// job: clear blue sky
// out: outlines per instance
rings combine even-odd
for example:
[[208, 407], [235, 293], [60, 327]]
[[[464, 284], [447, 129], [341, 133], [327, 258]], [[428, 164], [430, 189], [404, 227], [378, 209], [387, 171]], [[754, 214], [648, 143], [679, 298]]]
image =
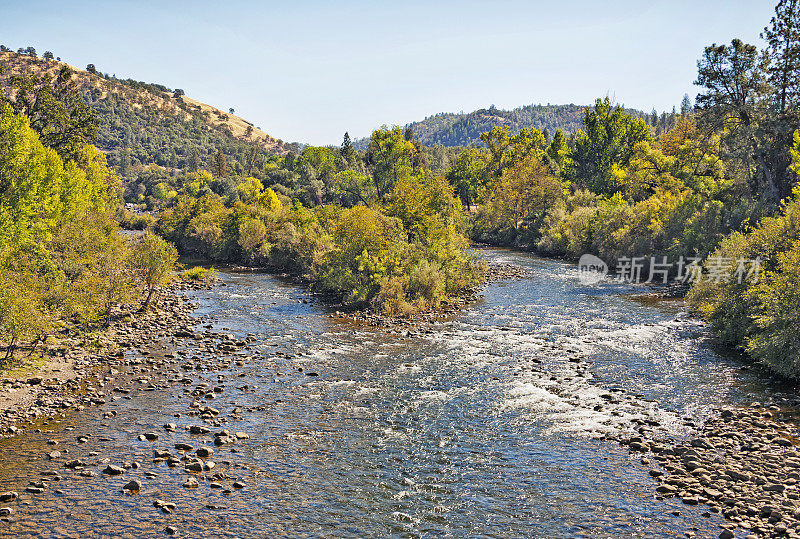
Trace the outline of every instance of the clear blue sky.
[[533, 103], [588, 103], [607, 93], [628, 107], [669, 110], [688, 92], [693, 98], [696, 63], [704, 45], [737, 37], [761, 45], [758, 35], [772, 15], [776, 0], [721, 0], [671, 1], [648, 5], [643, 1], [415, 1], [285, 1], [276, 2], [216, 1], [21, 1], [0, 0], [0, 42], [14, 49], [32, 44], [40, 54], [48, 50], [80, 68], [92, 62], [103, 72], [184, 89], [189, 96], [226, 110], [230, 107], [275, 137], [314, 144], [339, 144], [346, 129], [354, 138], [364, 136], [382, 124], [403, 124], [442, 111], [470, 111], [491, 105], [507, 108]]

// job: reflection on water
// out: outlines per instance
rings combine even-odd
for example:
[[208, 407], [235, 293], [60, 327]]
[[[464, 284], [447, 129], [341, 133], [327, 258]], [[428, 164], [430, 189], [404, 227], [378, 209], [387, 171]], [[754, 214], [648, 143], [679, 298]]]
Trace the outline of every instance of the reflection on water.
[[[214, 369], [177, 369], [170, 378], [190, 377], [192, 384], [173, 383], [170, 389], [133, 392], [98, 409], [75, 413], [36, 432], [0, 442], [0, 489], [21, 491], [11, 523], [0, 523], [0, 535], [80, 536], [161, 534], [169, 524], [183, 536], [399, 536], [674, 537], [696, 527], [700, 536], [718, 533], [719, 520], [673, 500], [657, 501], [647, 468], [614, 443], [602, 440], [604, 434], [646, 419], [657, 430], [680, 436], [687, 416], [700, 417], [709, 406], [768, 398], [769, 389], [753, 374], [740, 374], [734, 361], [716, 355], [705, 340], [702, 327], [679, 313], [675, 306], [635, 302], [616, 284], [581, 285], [572, 266], [507, 252], [489, 251], [485, 255], [530, 268], [530, 279], [494, 283], [485, 290], [484, 299], [456, 317], [404, 337], [333, 320], [324, 308], [304, 301], [304, 292], [263, 274], [222, 274], [226, 286], [191, 294], [201, 305], [197, 316], [208, 315], [215, 331], [256, 338], [250, 347]], [[153, 448], [171, 449], [176, 442], [213, 445], [211, 434], [192, 436], [183, 429], [200, 421], [185, 414], [194, 399], [190, 391], [202, 382], [225, 387], [212, 403], [231, 432], [246, 431], [251, 439], [217, 448], [214, 455], [223, 489], [210, 488], [209, 471], [198, 489], [184, 489], [184, 468], [152, 463]], [[91, 464], [141, 461], [142, 466], [117, 477], [81, 477], [61, 463], [79, 457]], [[29, 480], [38, 480], [41, 471], [54, 470], [62, 477], [41, 494], [22, 494]], [[121, 487], [134, 476], [144, 484], [139, 496], [122, 495]], [[48, 462], [49, 439], [58, 439], [63, 458]], [[166, 515], [152, 505], [155, 498], [175, 503], [175, 513]], [[187, 362], [203, 363], [203, 350], [189, 348]], [[139, 433], [158, 431], [158, 442], [139, 441]], [[171, 420], [180, 426], [173, 434], [160, 427]], [[229, 488], [234, 479], [246, 484], [242, 490]], [[82, 434], [90, 434], [87, 444], [76, 443]], [[100, 412], [116, 412], [115, 417], [101, 418]]]

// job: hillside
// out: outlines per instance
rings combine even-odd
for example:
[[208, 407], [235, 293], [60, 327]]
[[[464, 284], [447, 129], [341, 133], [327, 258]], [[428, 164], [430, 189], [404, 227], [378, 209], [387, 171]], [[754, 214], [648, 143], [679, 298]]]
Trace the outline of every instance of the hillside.
[[441, 113], [430, 116], [421, 121], [408, 124], [414, 131], [418, 139], [425, 145], [441, 144], [445, 146], [465, 146], [480, 142], [480, 134], [497, 126], [508, 125], [514, 133], [523, 128], [536, 128], [540, 130], [547, 129], [552, 135], [558, 128], [570, 134], [580, 128], [583, 106], [570, 104], [568, 105], [530, 105], [519, 107], [509, 111], [497, 109], [493, 106], [488, 109], [482, 109], [469, 113]]
[[[414, 132], [417, 139], [425, 145], [430, 146], [439, 144], [448, 147], [468, 146], [472, 144], [480, 143], [480, 134], [490, 130], [494, 127], [506, 125], [510, 127], [512, 133], [516, 133], [523, 128], [535, 128], [543, 131], [547, 130], [551, 136], [558, 128], [568, 134], [573, 133], [582, 127], [583, 105], [546, 105], [532, 104], [509, 110], [502, 110], [492, 106], [487, 109], [481, 109], [468, 113], [440, 113], [427, 117], [423, 120], [407, 124]], [[640, 111], [625, 109], [629, 113], [639, 117], [649, 117]], [[361, 139], [356, 142], [357, 147], [365, 149], [368, 139]]]
[[[266, 156], [287, 151], [290, 146], [276, 139], [244, 119], [188, 97], [177, 91], [159, 85], [130, 80], [123, 80], [69, 66], [75, 71], [73, 77], [83, 98], [98, 114], [100, 122], [97, 145], [107, 156], [109, 163], [124, 174], [130, 169], [154, 163], [163, 167], [193, 169], [205, 166], [218, 151], [222, 151], [228, 161], [247, 169], [258, 153]], [[10, 93], [10, 78], [15, 75], [27, 76], [32, 75], [55, 74], [65, 63], [60, 61], [6, 51], [0, 53], [0, 64], [6, 69], [0, 76], [0, 86], [5, 94]]]

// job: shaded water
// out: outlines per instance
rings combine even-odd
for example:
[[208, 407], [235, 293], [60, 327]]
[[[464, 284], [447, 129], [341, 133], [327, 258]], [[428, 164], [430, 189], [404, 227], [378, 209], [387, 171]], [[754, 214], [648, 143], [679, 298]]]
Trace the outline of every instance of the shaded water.
[[[304, 301], [306, 293], [263, 274], [221, 274], [226, 286], [190, 294], [217, 332], [256, 336], [257, 341], [220, 371], [185, 371], [194, 384], [132, 394], [108, 403], [101, 411], [117, 411], [116, 417], [101, 420], [98, 409], [75, 412], [37, 432], [0, 442], [0, 489], [22, 492], [10, 523], [0, 523], [0, 536], [159, 536], [171, 524], [181, 536], [294, 536], [675, 537], [695, 527], [699, 536], [717, 536], [721, 519], [673, 500], [657, 501], [646, 467], [617, 444], [600, 439], [604, 433], [637, 426], [630, 421], [649, 420], [667, 434], [682, 436], [686, 417], [702, 418], [708, 407], [769, 399], [770, 390], [756, 373], [739, 373], [735, 362], [717, 355], [705, 340], [702, 327], [681, 315], [676, 306], [635, 302], [620, 285], [581, 285], [571, 265], [508, 252], [486, 251], [488, 257], [521, 265], [532, 271], [529, 279], [493, 283], [484, 290], [484, 298], [457, 316], [410, 335], [392, 334], [332, 319], [325, 308]], [[211, 435], [191, 436], [182, 429], [201, 420], [184, 415], [193, 399], [187, 392], [199, 382], [225, 382], [225, 391], [210, 403], [227, 419], [226, 429], [250, 433], [252, 439], [216, 449], [217, 469], [247, 485], [227, 494], [203, 481], [197, 490], [183, 489], [184, 470], [151, 463], [154, 448], [172, 449], [174, 442], [211, 445]], [[118, 477], [83, 478], [43, 458], [53, 437], [66, 458], [82, 458], [90, 462], [139, 460], [144, 466]], [[48, 468], [64, 477], [44, 494], [22, 494], [26, 484]], [[122, 495], [121, 486], [136, 476], [144, 485], [139, 496]], [[151, 504], [156, 497], [177, 504], [175, 514], [163, 514]], [[157, 443], [139, 441], [136, 436], [150, 430], [161, 434]], [[159, 427], [170, 420], [179, 424], [178, 432], [168, 434]], [[92, 434], [86, 445], [75, 442], [82, 433]], [[241, 420], [229, 416], [234, 407], [242, 407]]]

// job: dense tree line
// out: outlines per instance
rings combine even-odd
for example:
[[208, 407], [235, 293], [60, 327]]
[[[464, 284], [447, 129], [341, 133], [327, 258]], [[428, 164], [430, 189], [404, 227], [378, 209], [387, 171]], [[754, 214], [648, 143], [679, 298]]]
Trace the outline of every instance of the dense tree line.
[[[185, 253], [213, 260], [241, 262], [277, 268], [304, 277], [314, 289], [330, 293], [347, 305], [364, 307], [389, 314], [403, 314], [434, 309], [443, 301], [482, 280], [482, 268], [466, 252], [465, 223], [461, 205], [444, 176], [429, 173], [423, 148], [399, 127], [376, 129], [366, 151], [356, 152], [346, 134], [341, 148], [309, 147], [299, 153], [273, 159], [269, 187], [256, 177], [230, 174], [221, 177], [206, 170], [171, 179], [156, 169], [147, 181], [153, 204], [163, 209], [155, 229]], [[226, 168], [218, 166], [216, 172], [226, 172]]]
[[[699, 61], [695, 104], [685, 95], [680, 111], [667, 115], [633, 115], [603, 98], [583, 111], [581, 128], [571, 135], [557, 130], [551, 141], [538, 130], [517, 134], [497, 127], [481, 136], [487, 147], [467, 150], [458, 156], [447, 174], [465, 205], [479, 204], [472, 229], [474, 239], [534, 249], [541, 253], [576, 259], [587, 252], [600, 256], [614, 268], [634, 259], [646, 261], [642, 276], [652, 278], [656, 260], [681, 261], [661, 272], [664, 278], [692, 284], [689, 302], [711, 321], [724, 343], [741, 349], [785, 376], [800, 378], [800, 293], [800, 222], [798, 177], [800, 155], [800, 11], [797, 0], [781, 0], [763, 35], [768, 45], [764, 51], [738, 40], [706, 47]], [[706, 261], [690, 279], [684, 271], [689, 261]], [[749, 278], [741, 279], [746, 264]]]
[[[406, 128], [412, 130], [416, 139], [426, 146], [462, 147], [476, 145], [481, 146], [481, 134], [497, 127], [507, 126], [513, 135], [526, 128], [539, 130], [549, 139], [558, 129], [567, 134], [572, 134], [582, 127], [581, 121], [584, 107], [572, 104], [566, 105], [548, 105], [527, 105], [509, 111], [499, 109], [494, 106], [469, 113], [441, 113], [430, 116], [421, 121], [408, 124]], [[677, 116], [676, 112], [658, 114], [655, 110], [651, 115], [630, 109], [624, 109], [630, 114], [644, 118], [647, 123], [660, 132], [668, 129], [673, 125]], [[360, 141], [357, 146], [366, 147], [368, 140]]]
[[135, 300], [138, 287], [145, 285], [152, 291], [164, 281], [177, 257], [174, 248], [160, 238], [150, 236], [134, 245], [124, 241], [118, 231], [117, 218], [120, 200], [120, 179], [109, 170], [104, 155], [90, 144], [97, 132], [97, 123], [93, 111], [81, 101], [64, 70], [56, 77], [19, 77], [13, 80], [16, 90], [12, 100], [0, 99], [0, 344], [4, 350], [1, 362], [10, 361], [21, 346], [29, 348], [28, 355], [35, 351], [37, 345], [55, 332], [87, 327], [109, 321], [114, 306]]

